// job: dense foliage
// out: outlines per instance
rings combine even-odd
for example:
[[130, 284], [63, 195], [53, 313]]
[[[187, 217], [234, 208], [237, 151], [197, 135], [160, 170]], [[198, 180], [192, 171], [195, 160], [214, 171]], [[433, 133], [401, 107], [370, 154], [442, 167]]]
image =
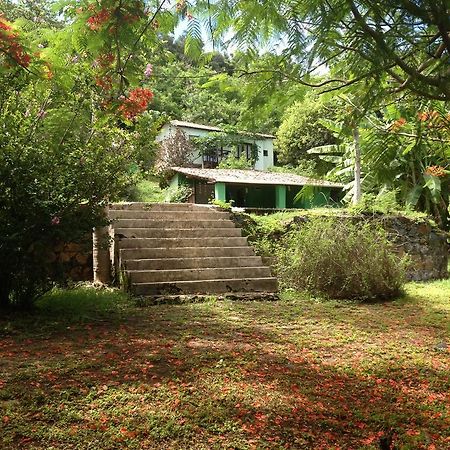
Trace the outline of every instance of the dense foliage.
[[[450, 101], [450, 85], [448, 79], [448, 66], [450, 55], [448, 4], [447, 0], [424, 0], [417, 2], [406, 0], [390, 0], [382, 2], [375, 2], [368, 0], [308, 0], [277, 0], [236, 2], [217, 0], [213, 2], [197, 1], [198, 13], [214, 18], [210, 31], [213, 37], [224, 38], [231, 31], [236, 42], [250, 47], [257, 51], [264, 45], [271, 47], [282, 35], [285, 42], [275, 65], [273, 60], [266, 70], [278, 75], [298, 79], [301, 83], [327, 90], [332, 90], [358, 84], [362, 90], [366, 84], [372, 85], [380, 98], [388, 92], [413, 92], [423, 98]], [[310, 74], [318, 67], [322, 68], [328, 65], [333, 67], [328, 76], [320, 82], [311, 81]], [[390, 85], [379, 86], [385, 75], [390, 77]], [[373, 98], [367, 97], [367, 103], [373, 102]]]
[[168, 30], [175, 25], [178, 15], [173, 15], [159, 5], [134, 1], [106, 0], [95, 2], [60, 1], [61, 22], [56, 21], [47, 1], [45, 12], [38, 21], [33, 2], [9, 2], [2, 6], [2, 12], [21, 18], [13, 23], [0, 15], [0, 248], [2, 255], [0, 266], [0, 306], [26, 306], [49, 287], [50, 279], [46, 264], [47, 252], [60, 241], [72, 241], [91, 231], [93, 226], [104, 222], [102, 209], [109, 201], [121, 198], [142, 160], [142, 132], [139, 126], [139, 118], [148, 109], [154, 94], [147, 84], [153, 68], [145, 59], [147, 48], [157, 42], [157, 29]]
[[323, 175], [333, 167], [319, 158], [316, 154], [309, 154], [308, 150], [320, 146], [335, 144], [338, 138], [327, 128], [321, 123], [325, 119], [335, 120], [339, 113], [337, 106], [337, 102], [325, 102], [319, 97], [311, 95], [287, 108], [284, 114], [283, 120], [277, 132], [277, 146], [280, 162], [292, 166], [296, 166], [307, 163], [313, 165], [314, 170], [318, 175]]
[[314, 294], [325, 295], [331, 298], [367, 300], [374, 299], [389, 299], [398, 296], [405, 281], [405, 261], [396, 256], [383, 231], [367, 224], [363, 225], [337, 219], [316, 219], [303, 224], [299, 229], [291, 232], [283, 238], [283, 242], [278, 251], [277, 273], [284, 286], [301, 290], [307, 290]]

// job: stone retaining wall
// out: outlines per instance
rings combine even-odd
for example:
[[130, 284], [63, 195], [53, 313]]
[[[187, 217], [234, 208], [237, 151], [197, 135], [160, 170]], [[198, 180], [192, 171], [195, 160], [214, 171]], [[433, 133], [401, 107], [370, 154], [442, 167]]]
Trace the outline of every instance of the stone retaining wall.
[[[411, 261], [410, 267], [407, 274], [408, 279], [412, 281], [422, 281], [448, 278], [448, 269], [449, 247], [448, 243], [449, 235], [424, 219], [416, 220], [401, 216], [365, 215], [340, 215], [336, 216], [323, 216], [327, 218], [334, 217], [338, 220], [349, 220], [359, 222], [371, 222], [381, 225], [387, 232], [389, 238], [393, 244], [396, 251], [401, 255], [408, 255]], [[299, 215], [287, 220], [283, 224], [283, 232], [274, 232], [266, 237], [275, 241], [280, 239], [282, 235], [310, 220], [311, 216], [299, 213]], [[252, 233], [255, 228], [256, 223], [250, 215], [242, 213], [234, 213], [234, 221], [248, 233], [250, 242], [252, 241]]]
[[416, 221], [403, 217], [388, 217], [379, 219], [383, 227], [387, 232], [397, 251], [401, 255], [407, 254], [411, 260], [411, 264], [407, 275], [410, 280], [417, 281], [423, 281], [448, 278], [448, 259], [449, 253], [448, 238], [448, 234], [426, 221]]
[[49, 271], [53, 279], [67, 281], [90, 281], [93, 279], [92, 236], [87, 236], [81, 243], [65, 243], [61, 242], [56, 244], [48, 253], [46, 258], [49, 266]]

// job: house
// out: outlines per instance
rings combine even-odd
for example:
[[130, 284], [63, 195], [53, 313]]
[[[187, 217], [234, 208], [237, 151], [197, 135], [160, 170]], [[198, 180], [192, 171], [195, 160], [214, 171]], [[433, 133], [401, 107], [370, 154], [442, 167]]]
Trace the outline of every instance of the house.
[[[225, 202], [233, 201], [235, 207], [279, 209], [290, 208], [308, 208], [336, 204], [341, 200], [343, 185], [322, 180], [318, 180], [289, 173], [271, 172], [267, 170], [274, 166], [273, 136], [268, 134], [239, 133], [238, 143], [232, 148], [228, 147], [213, 148], [212, 152], [202, 155], [198, 150], [193, 156], [188, 167], [171, 167], [174, 174], [170, 182], [171, 188], [176, 188], [182, 185], [189, 185], [192, 189], [192, 194], [188, 200], [193, 203], [208, 204], [214, 199]], [[158, 140], [161, 141], [175, 134], [177, 130], [181, 130], [189, 139], [205, 137], [213, 133], [222, 132], [221, 128], [174, 120], [162, 127]], [[243, 154], [254, 161], [253, 170], [221, 169], [216, 168], [220, 161], [231, 153], [235, 151], [235, 156], [239, 157]], [[302, 189], [304, 194], [300, 198], [296, 198]]]
[[[221, 169], [211, 169], [172, 167], [175, 174], [170, 183], [173, 188], [182, 185], [189, 185], [192, 189], [192, 195], [188, 201], [199, 204], [207, 204], [213, 199], [227, 202], [232, 201], [235, 207], [279, 209], [290, 208], [308, 208], [324, 206], [331, 204], [336, 204], [341, 200], [343, 185], [322, 180], [313, 179], [289, 173], [282, 173], [251, 170]], [[307, 194], [300, 199], [296, 200], [297, 195], [304, 187], [309, 187]]]
[[[265, 170], [274, 166], [274, 157], [273, 146], [274, 136], [269, 134], [251, 133], [239, 133], [239, 142], [234, 149], [229, 147], [224, 147], [218, 148], [211, 154], [201, 155], [198, 150], [191, 161], [193, 166], [205, 168], [214, 168], [233, 151], [238, 158], [243, 154], [249, 159], [255, 159], [253, 168], [256, 170]], [[189, 139], [201, 138], [214, 133], [224, 132], [221, 128], [217, 127], [192, 123], [183, 121], [174, 120], [167, 123], [162, 127], [156, 141], [161, 141], [174, 134], [177, 129], [181, 130]], [[251, 158], [255, 152], [255, 158]]]

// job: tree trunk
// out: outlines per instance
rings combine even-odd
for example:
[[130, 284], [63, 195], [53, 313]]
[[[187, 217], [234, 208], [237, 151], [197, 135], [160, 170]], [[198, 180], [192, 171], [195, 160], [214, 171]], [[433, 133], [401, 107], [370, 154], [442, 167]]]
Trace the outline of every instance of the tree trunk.
[[356, 125], [353, 129], [354, 147], [355, 145], [354, 157], [355, 161], [354, 168], [354, 183], [353, 200], [353, 204], [358, 203], [361, 199], [361, 158], [360, 139], [359, 129]]

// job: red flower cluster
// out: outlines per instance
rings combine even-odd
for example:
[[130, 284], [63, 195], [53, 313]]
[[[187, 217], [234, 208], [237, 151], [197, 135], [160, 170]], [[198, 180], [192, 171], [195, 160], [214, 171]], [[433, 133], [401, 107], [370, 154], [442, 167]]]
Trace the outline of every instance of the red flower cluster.
[[105, 69], [109, 67], [113, 64], [115, 60], [115, 56], [111, 53], [107, 53], [99, 55], [96, 61], [97, 65], [102, 68]]
[[4, 17], [0, 15], [0, 52], [7, 54], [11, 58], [18, 64], [23, 67], [29, 67], [31, 60], [31, 56], [25, 52], [22, 46], [18, 41], [18, 35], [12, 31], [11, 27], [4, 18]]
[[418, 115], [418, 120], [424, 122], [428, 120], [435, 119], [439, 117], [439, 113], [436, 111], [433, 111], [429, 112], [419, 112]]
[[102, 77], [97, 77], [95, 80], [95, 84], [99, 87], [103, 89], [105, 91], [110, 91], [112, 88], [112, 80], [111, 76], [107, 76], [109, 75]]
[[122, 103], [119, 108], [122, 113], [123, 117], [127, 119], [132, 119], [146, 110], [149, 103], [153, 97], [153, 94], [151, 90], [144, 88], [136, 88], [130, 92], [128, 98], [124, 99]]
[[391, 125], [390, 129], [391, 131], [395, 131], [399, 130], [402, 126], [406, 124], [406, 122], [407, 122], [405, 118], [401, 117], [401, 118], [397, 120]]
[[91, 30], [96, 31], [100, 29], [104, 23], [105, 23], [109, 20], [111, 16], [111, 12], [104, 8], [101, 9], [101, 10], [92, 16], [87, 20], [87, 25]]
[[428, 166], [424, 173], [427, 175], [435, 176], [436, 177], [443, 178], [447, 175], [446, 171], [444, 167], [435, 165], [435, 166]]
[[135, 22], [139, 20], [140, 18], [138, 15], [134, 14], [127, 14], [123, 16], [123, 21], [130, 24]]

